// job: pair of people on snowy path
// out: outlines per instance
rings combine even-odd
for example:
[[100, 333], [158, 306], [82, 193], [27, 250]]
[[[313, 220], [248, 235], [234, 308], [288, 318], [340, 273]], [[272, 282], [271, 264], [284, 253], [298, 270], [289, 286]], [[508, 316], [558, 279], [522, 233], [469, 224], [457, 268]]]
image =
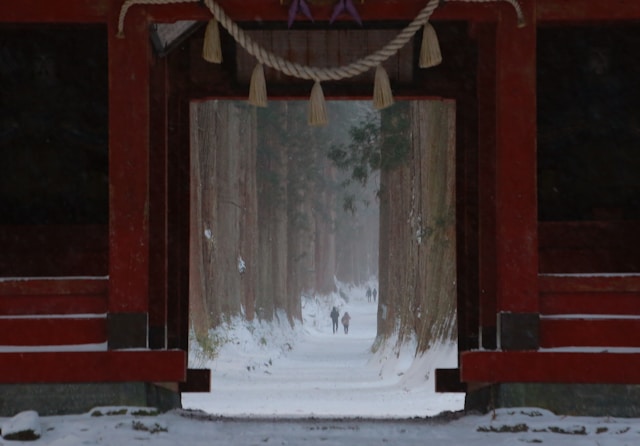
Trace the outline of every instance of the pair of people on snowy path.
[[[332, 327], [334, 335], [337, 332], [338, 328], [339, 312], [335, 306], [334, 306], [330, 314], [332, 321]], [[342, 317], [341, 321], [343, 325], [345, 334], [349, 333], [348, 332], [349, 324], [351, 318], [348, 312], [346, 311]]]
[[368, 302], [371, 302], [372, 296], [373, 298], [373, 302], [376, 302], [377, 292], [376, 288], [373, 288], [373, 290], [369, 287], [367, 287], [366, 294], [366, 295]]

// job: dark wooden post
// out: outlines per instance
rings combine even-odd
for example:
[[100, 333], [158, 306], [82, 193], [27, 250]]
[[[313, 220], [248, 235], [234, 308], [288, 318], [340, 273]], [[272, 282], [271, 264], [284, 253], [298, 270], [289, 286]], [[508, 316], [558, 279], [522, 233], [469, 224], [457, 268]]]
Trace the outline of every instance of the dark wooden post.
[[150, 178], [150, 210], [149, 214], [150, 258], [149, 281], [149, 347], [162, 349], [167, 347], [167, 258], [168, 254], [167, 239], [168, 235], [167, 226], [167, 191], [168, 187], [167, 170], [168, 142], [168, 70], [166, 58], [156, 58], [151, 69], [150, 100], [151, 141]]
[[479, 327], [480, 347], [488, 349], [496, 349], [496, 251], [496, 215], [495, 211], [496, 145], [496, 26], [495, 22], [474, 24], [474, 32], [478, 45], [478, 123], [478, 165], [479, 247], [479, 309]]

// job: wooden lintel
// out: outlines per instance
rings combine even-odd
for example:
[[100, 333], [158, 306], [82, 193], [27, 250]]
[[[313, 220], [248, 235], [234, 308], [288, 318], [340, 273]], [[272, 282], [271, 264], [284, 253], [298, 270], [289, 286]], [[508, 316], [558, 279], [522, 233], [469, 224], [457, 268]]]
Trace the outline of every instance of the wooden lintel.
[[595, 1], [593, 0], [537, 0], [536, 14], [539, 22], [576, 22], [599, 21], [628, 21], [640, 19], [640, 2], [636, 1], [620, 0]]
[[[262, 24], [266, 22], [279, 22], [286, 23], [288, 16], [288, 5], [281, 5], [279, 0], [248, 0], [240, 2], [233, 0], [220, 0], [219, 4], [228, 16], [236, 22], [247, 24]], [[424, 0], [405, 0], [401, 2], [384, 0], [368, 0], [364, 6], [357, 5], [361, 19], [365, 22], [378, 22], [387, 21], [410, 22], [428, 3]], [[437, 8], [431, 17], [433, 21], [449, 21], [453, 20], [468, 21], [496, 21], [500, 9], [513, 9], [508, 5], [497, 3], [474, 3], [452, 2]], [[151, 21], [163, 23], [176, 21], [176, 19], [206, 21], [212, 17], [209, 10], [199, 4], [187, 3], [185, 4], [155, 5], [147, 8]], [[312, 10], [315, 21], [319, 23], [328, 22], [334, 5], [328, 3], [324, 5], [313, 5]], [[338, 22], [352, 20], [346, 14], [337, 18]], [[310, 24], [309, 20], [300, 15], [300, 23], [306, 25]], [[515, 23], [515, 12], [511, 11], [514, 17]]]
[[69, 383], [92, 382], [183, 382], [186, 378], [186, 352], [180, 350], [160, 351], [138, 350], [134, 351], [74, 352], [38, 352], [0, 353], [0, 383]]
[[606, 353], [515, 351], [510, 352], [500, 351], [471, 351], [461, 353], [461, 380], [468, 383], [479, 382], [494, 383], [517, 382], [595, 383], [626, 384], [640, 384], [640, 353]]
[[[65, 0], [61, 2], [53, 0], [24, 0], [17, 2], [0, 2], [0, 22], [13, 23], [90, 23], [105, 22], [110, 4], [121, 4], [112, 0]], [[538, 22], [569, 22], [629, 20], [640, 20], [640, 3], [635, 1], [619, 0], [611, 0], [606, 2], [589, 0], [537, 0], [536, 13]], [[234, 0], [220, 0], [219, 4], [234, 21], [261, 23], [271, 21], [287, 22], [288, 5], [282, 5], [279, 0], [248, 0], [241, 2]], [[411, 21], [426, 4], [425, 0], [405, 0], [401, 2], [384, 0], [369, 0], [364, 7], [359, 8], [361, 17], [365, 22], [386, 21]], [[474, 3], [452, 2], [437, 8], [432, 17], [433, 20], [495, 21], [497, 16], [496, 11], [500, 9], [513, 9], [510, 5], [503, 3]], [[209, 10], [199, 4], [191, 3], [178, 3], [163, 5], [145, 5], [151, 20], [157, 22], [173, 22], [177, 20], [194, 20], [207, 21], [211, 16]], [[318, 21], [327, 21], [330, 16], [332, 4], [314, 6], [314, 15]], [[350, 20], [346, 15], [337, 20]], [[143, 7], [134, 5], [131, 10]]]
[[110, 0], [65, 0], [61, 1], [49, 0], [22, 0], [20, 1], [4, 1], [0, 2], [0, 22], [11, 23], [93, 23], [106, 22], [108, 7]]
[[608, 292], [640, 292], [640, 274], [593, 274], [589, 275], [579, 274], [573, 275], [543, 275], [539, 276], [539, 286], [542, 293], [593, 292], [597, 293]]

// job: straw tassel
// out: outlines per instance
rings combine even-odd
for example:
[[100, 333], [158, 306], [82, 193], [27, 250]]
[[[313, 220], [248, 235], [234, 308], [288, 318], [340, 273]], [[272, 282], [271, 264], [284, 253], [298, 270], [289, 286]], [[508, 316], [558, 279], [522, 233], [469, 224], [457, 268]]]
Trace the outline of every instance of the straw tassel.
[[373, 106], [378, 110], [386, 108], [393, 105], [394, 101], [389, 79], [387, 72], [380, 64], [376, 68], [374, 85], [373, 100]]
[[309, 104], [309, 109], [308, 124], [314, 126], [324, 126], [328, 123], [325, 100], [320, 81], [316, 81], [312, 89]]
[[259, 107], [267, 107], [267, 96], [266, 83], [263, 65], [261, 64], [257, 64], [252, 73], [250, 84], [250, 88], [248, 102], [253, 105]]
[[434, 28], [428, 21], [424, 26], [423, 30], [423, 34], [419, 64], [420, 68], [429, 68], [438, 65], [442, 62], [442, 58], [438, 38]]
[[205, 60], [212, 63], [222, 63], [222, 56], [220, 34], [218, 23], [214, 16], [208, 23], [205, 32], [203, 51], [202, 55]]

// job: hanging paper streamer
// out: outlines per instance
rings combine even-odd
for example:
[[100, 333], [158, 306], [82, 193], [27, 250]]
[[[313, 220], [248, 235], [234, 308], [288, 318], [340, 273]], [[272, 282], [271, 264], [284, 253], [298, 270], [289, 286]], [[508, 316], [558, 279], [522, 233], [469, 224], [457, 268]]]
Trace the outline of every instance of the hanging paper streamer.
[[379, 110], [393, 105], [394, 101], [389, 79], [387, 72], [380, 64], [376, 68], [374, 85], [373, 102], [373, 107]]
[[260, 107], [267, 107], [267, 96], [266, 83], [263, 65], [258, 63], [254, 69], [251, 76], [249, 97], [248, 102], [253, 105]]
[[314, 126], [323, 126], [328, 123], [325, 99], [321, 85], [319, 81], [316, 81], [312, 89], [309, 104], [309, 109], [308, 124]]
[[217, 20], [213, 17], [208, 23], [205, 32], [203, 51], [203, 59], [212, 63], [222, 63], [222, 56], [220, 34]]
[[423, 35], [419, 61], [420, 68], [430, 68], [439, 65], [442, 61], [441, 52], [437, 35], [432, 25], [428, 21], [423, 28]]

